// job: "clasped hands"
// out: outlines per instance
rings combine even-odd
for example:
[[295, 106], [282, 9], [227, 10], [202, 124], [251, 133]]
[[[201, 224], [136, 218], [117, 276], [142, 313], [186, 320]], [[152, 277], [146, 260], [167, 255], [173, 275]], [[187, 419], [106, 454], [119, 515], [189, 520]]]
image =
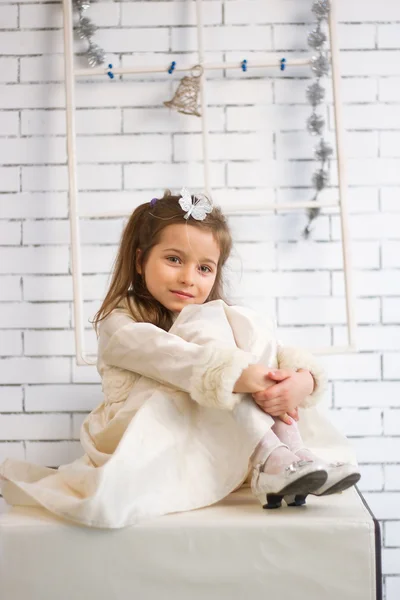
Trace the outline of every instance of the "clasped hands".
[[291, 419], [298, 420], [298, 407], [306, 397], [312, 393], [314, 388], [314, 379], [309, 371], [301, 369], [297, 371], [289, 369], [274, 369], [270, 370], [261, 365], [252, 365], [243, 371], [241, 376], [236, 383], [234, 390], [236, 392], [251, 393], [253, 398], [256, 403], [263, 411], [272, 416], [277, 417], [286, 423], [291, 424]]

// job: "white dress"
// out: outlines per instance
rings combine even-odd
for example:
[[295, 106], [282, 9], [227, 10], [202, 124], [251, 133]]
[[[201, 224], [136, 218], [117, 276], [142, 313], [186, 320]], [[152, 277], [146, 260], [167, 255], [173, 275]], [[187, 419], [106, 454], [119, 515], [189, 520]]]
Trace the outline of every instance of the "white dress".
[[143, 519], [173, 512], [190, 510], [216, 503], [243, 483], [249, 471], [249, 458], [265, 433], [273, 425], [273, 419], [258, 408], [249, 395], [232, 393], [235, 381], [249, 364], [262, 363], [269, 367], [307, 368], [312, 372], [317, 384], [313, 394], [305, 400], [300, 425], [306, 445], [328, 458], [355, 460], [346, 439], [312, 407], [323, 392], [325, 379], [322, 371], [313, 356], [304, 350], [280, 346], [275, 338], [273, 320], [262, 318], [249, 309], [227, 305], [219, 300], [201, 305], [189, 305], [182, 310], [169, 332], [147, 323], [135, 323], [124, 305], [116, 309], [100, 324], [97, 368], [102, 378], [104, 401], [88, 415], [81, 428], [81, 441], [85, 454], [72, 463], [53, 469], [9, 459], [0, 466], [0, 481], [4, 498], [10, 504], [39, 505], [69, 520], [92, 527], [118, 528], [134, 524]]

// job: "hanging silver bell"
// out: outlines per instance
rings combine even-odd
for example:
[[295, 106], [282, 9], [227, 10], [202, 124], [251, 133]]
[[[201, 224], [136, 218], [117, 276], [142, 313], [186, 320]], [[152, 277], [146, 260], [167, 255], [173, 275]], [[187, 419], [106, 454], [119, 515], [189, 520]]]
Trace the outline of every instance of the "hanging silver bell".
[[190, 115], [201, 116], [198, 106], [198, 97], [200, 89], [200, 82], [203, 71], [202, 65], [196, 65], [193, 69], [191, 75], [183, 77], [172, 99], [164, 102], [164, 105], [174, 109], [181, 113]]

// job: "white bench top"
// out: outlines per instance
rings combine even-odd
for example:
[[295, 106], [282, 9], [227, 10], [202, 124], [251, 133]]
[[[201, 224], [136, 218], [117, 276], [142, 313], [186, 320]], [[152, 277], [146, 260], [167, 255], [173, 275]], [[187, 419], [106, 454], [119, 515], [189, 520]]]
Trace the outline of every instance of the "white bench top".
[[7, 592], [2, 596], [6, 600], [106, 600], [133, 598], [144, 600], [237, 600], [265, 598], [280, 600], [376, 600], [375, 531], [373, 519], [355, 489], [323, 498], [308, 497], [306, 507], [286, 507], [276, 510], [264, 510], [244, 487], [218, 504], [191, 512], [173, 514], [153, 519], [136, 526], [117, 530], [92, 529], [69, 523], [40, 508], [3, 506], [0, 515], [0, 590]]

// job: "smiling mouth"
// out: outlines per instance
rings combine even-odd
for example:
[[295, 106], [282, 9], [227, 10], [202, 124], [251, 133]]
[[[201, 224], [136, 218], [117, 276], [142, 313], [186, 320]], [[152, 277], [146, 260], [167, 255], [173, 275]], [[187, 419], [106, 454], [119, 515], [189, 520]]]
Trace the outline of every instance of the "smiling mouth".
[[178, 291], [172, 290], [170, 291], [180, 297], [187, 298], [193, 298], [194, 296], [190, 294]]

